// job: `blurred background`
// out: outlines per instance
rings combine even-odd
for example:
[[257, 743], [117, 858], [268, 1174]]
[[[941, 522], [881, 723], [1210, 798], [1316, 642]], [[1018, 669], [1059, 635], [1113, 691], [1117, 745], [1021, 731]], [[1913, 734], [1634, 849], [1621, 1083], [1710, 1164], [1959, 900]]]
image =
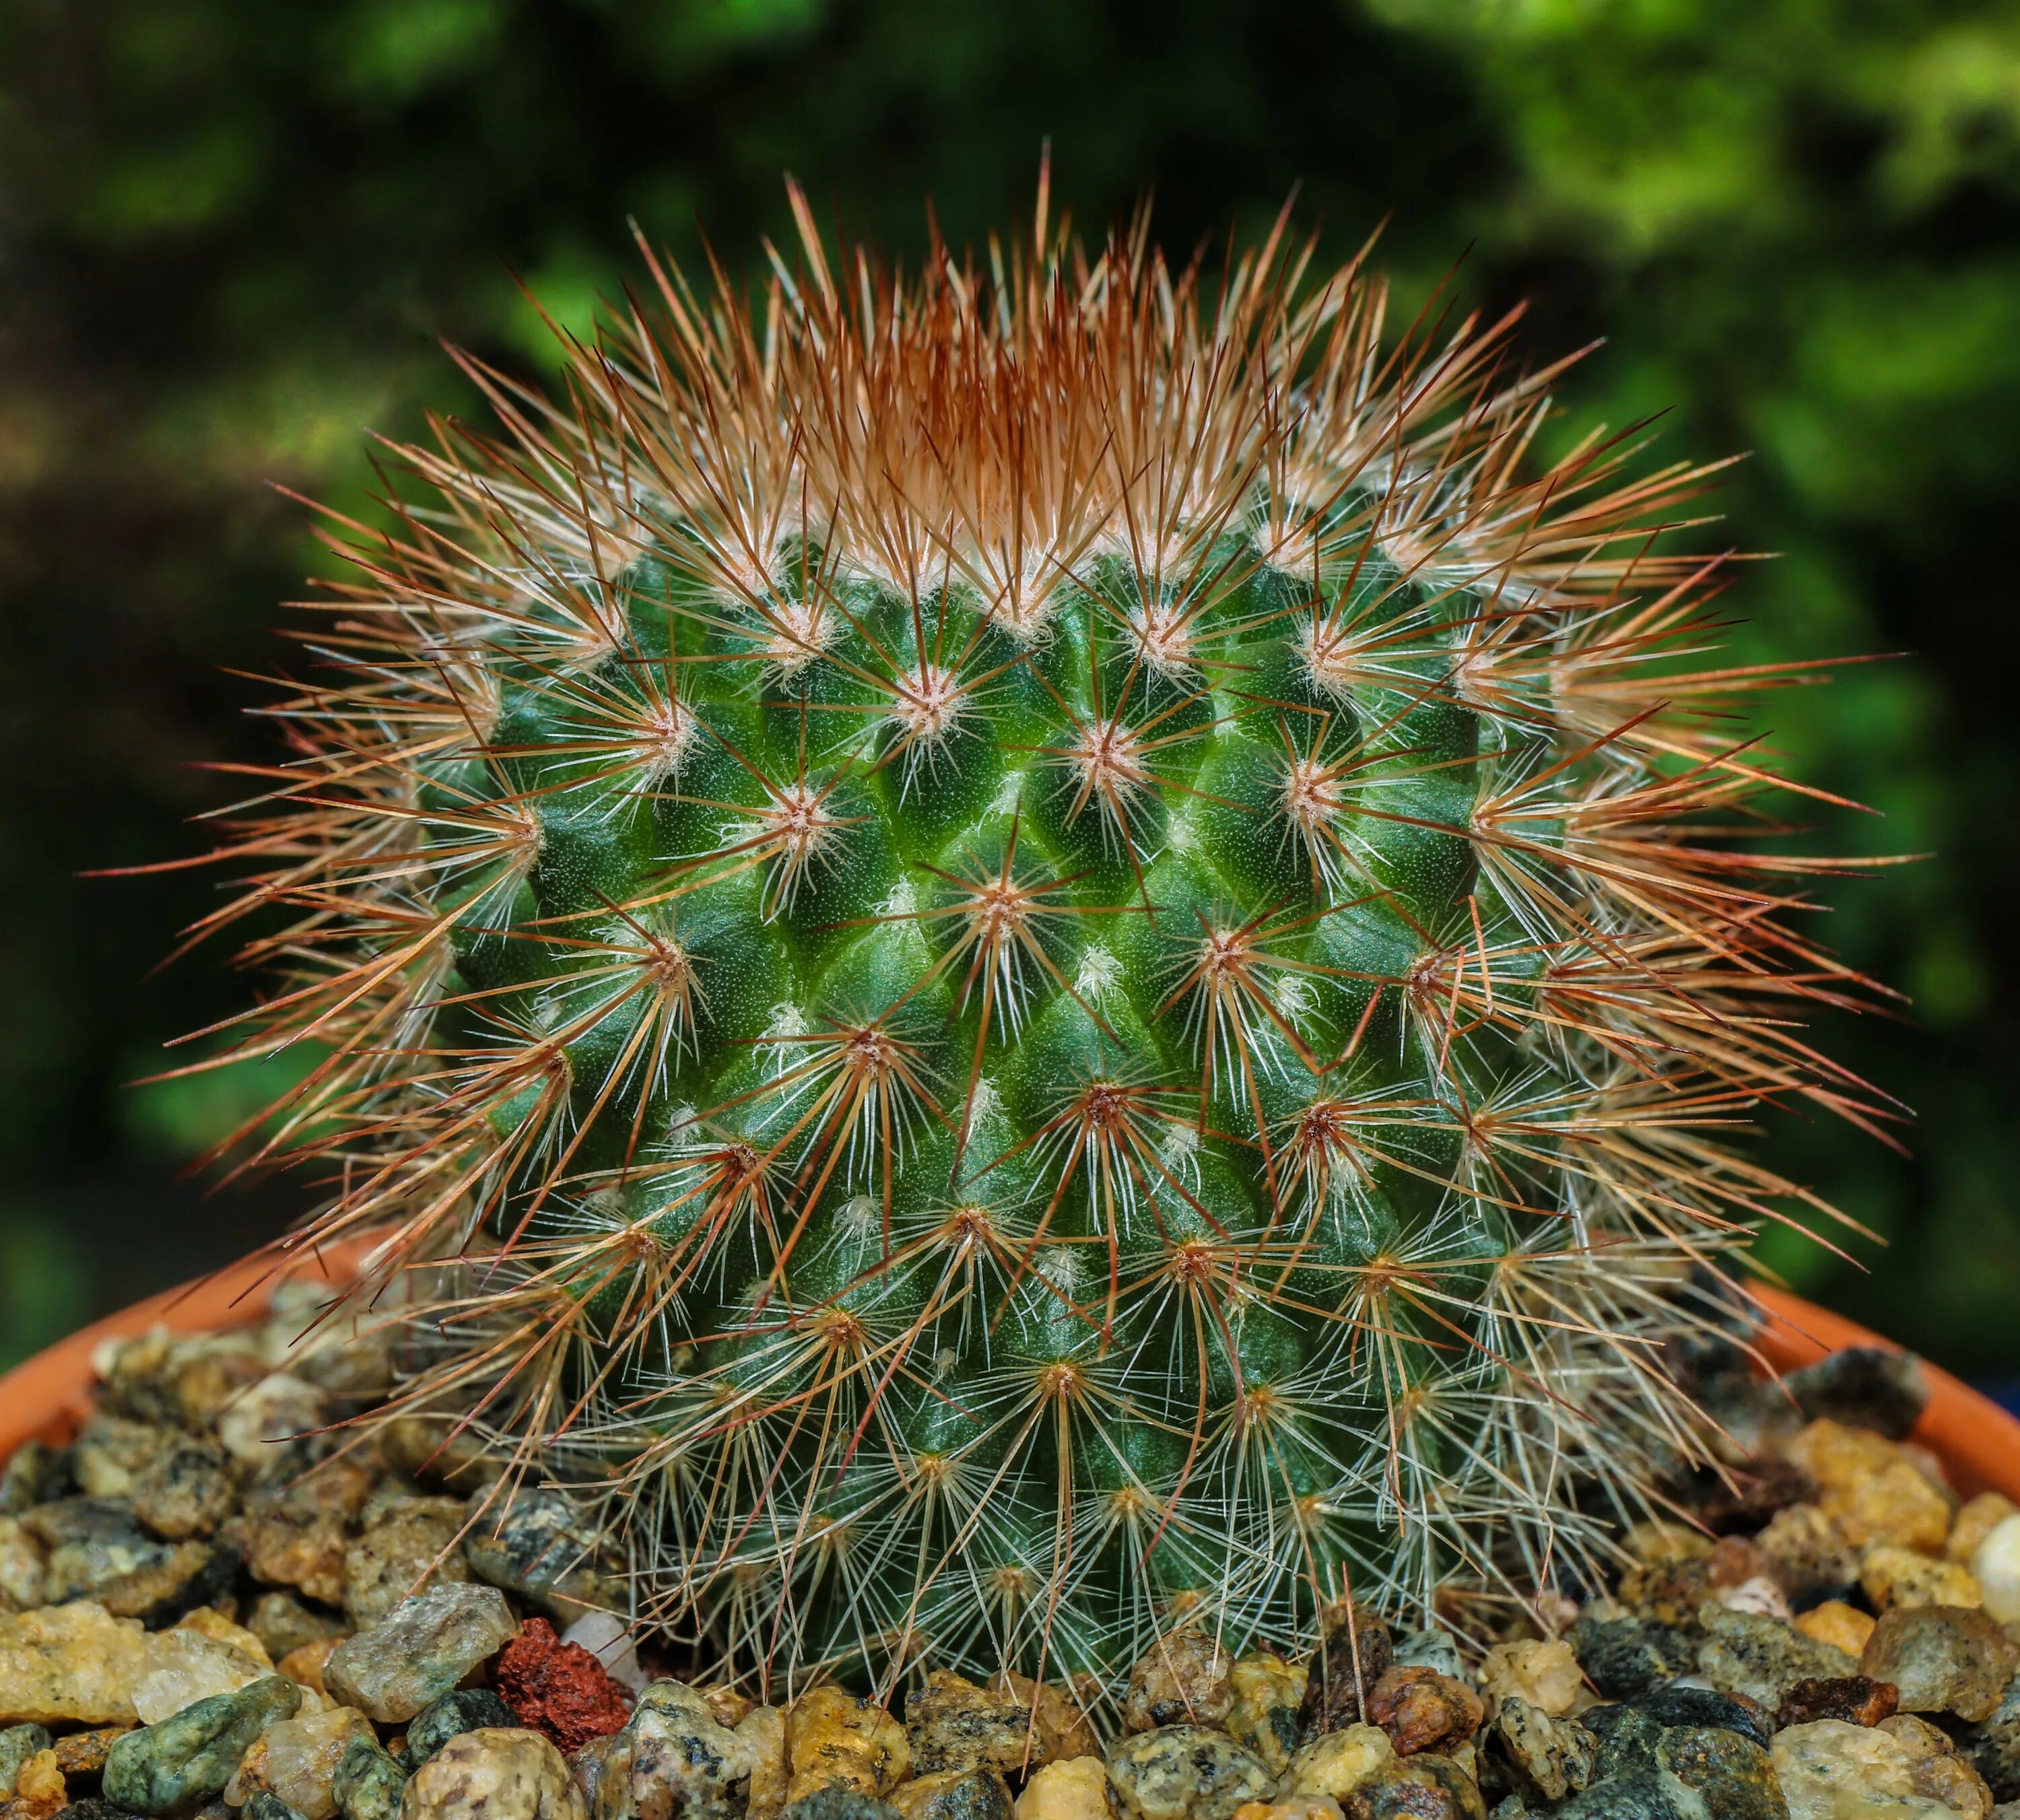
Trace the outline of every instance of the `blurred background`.
[[256, 676], [289, 662], [276, 607], [328, 565], [282, 485], [369, 514], [369, 430], [414, 435], [430, 409], [474, 412], [438, 338], [536, 375], [557, 363], [509, 268], [576, 329], [636, 274], [626, 218], [688, 258], [708, 241], [736, 268], [787, 224], [780, 172], [797, 172], [822, 213], [908, 254], [924, 241], [927, 193], [956, 245], [1028, 214], [1041, 140], [1053, 140], [1058, 195], [1095, 231], [1148, 191], [1168, 245], [1263, 224], [1295, 184], [1302, 216], [1342, 255], [1386, 216], [1383, 256], [1411, 304], [1453, 267], [1468, 301], [1532, 303], [1527, 347], [1539, 360], [1606, 336], [1564, 388], [1567, 426], [1653, 417], [1666, 456], [1751, 455], [1719, 491], [1720, 541], [1775, 553], [1731, 595], [1745, 657], [1907, 652], [1771, 699], [1763, 728], [1804, 776], [1879, 812], [1820, 817], [1818, 845], [1931, 856], [1829, 892], [1827, 928], [1840, 951], [1913, 997], [1902, 1020], [1830, 1030], [1825, 1040], [1916, 1113], [1899, 1155], [1849, 1132], [1787, 1121], [1763, 1133], [1774, 1160], [1888, 1240], [1846, 1262], [1797, 1244], [1770, 1250], [1797, 1285], [1982, 1381], [2020, 1378], [2020, 1216], [2012, 1187], [2020, 1092], [2020, 736], [2014, 550], [2020, 476], [2020, 5], [1930, 0], [3, 0], [0, 38], [0, 1365], [102, 1311], [221, 1260], [304, 1209], [310, 1190], [291, 1181], [210, 1193], [185, 1165], [276, 1084], [257, 1070], [144, 1087], [167, 1038], [228, 1015], [248, 989], [203, 953], [151, 972], [220, 886], [202, 870], [105, 881], [80, 871], [183, 859], [202, 845], [186, 821], [231, 794], [204, 763], [270, 756]]

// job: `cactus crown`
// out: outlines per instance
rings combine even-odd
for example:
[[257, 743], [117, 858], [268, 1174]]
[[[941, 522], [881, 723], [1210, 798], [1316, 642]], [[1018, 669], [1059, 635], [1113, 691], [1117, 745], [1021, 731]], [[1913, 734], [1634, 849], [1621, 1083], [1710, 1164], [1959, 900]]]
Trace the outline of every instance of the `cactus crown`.
[[641, 1609], [766, 1662], [940, 1662], [1108, 1676], [1175, 1622], [1290, 1641], [1338, 1595], [1416, 1602], [1455, 1569], [1533, 1582], [1593, 1546], [1595, 1512], [1635, 1506], [1694, 1429], [1654, 1356], [1662, 1338], [1717, 1314], [1719, 1256], [1789, 1186], [1720, 1145], [1717, 1130], [1770, 1096], [1865, 1113], [1859, 1087], [1804, 1046], [1790, 1012], [1857, 986], [1781, 919], [1796, 862], [1743, 857], [1728, 837], [1772, 779], [1721, 714], [1771, 672], [1691, 670], [1718, 565], [1651, 549], [1702, 470], [1631, 474], [1631, 449], [1597, 436], [1530, 472], [1549, 378], [1508, 369], [1508, 319], [1385, 328], [1385, 291], [1356, 265], [1321, 276], [1283, 226], [1215, 282], [1167, 264], [1139, 224], [1092, 256], [1048, 223], [978, 269], [938, 246], [915, 275], [827, 252], [796, 193], [802, 242], [753, 304], [648, 259], [657, 291], [571, 355], [560, 402], [466, 359], [503, 426], [400, 452], [427, 496], [341, 539], [358, 568], [312, 643], [336, 671], [282, 704], [296, 750], [229, 846], [293, 921], [249, 951], [282, 975], [246, 1041], [326, 1047], [270, 1141], [339, 1163], [343, 1192], [311, 1234], [374, 1233], [375, 1280], [423, 1266], [436, 1273], [410, 1406], [448, 1409], [524, 1465], [601, 1491], [631, 1544]]

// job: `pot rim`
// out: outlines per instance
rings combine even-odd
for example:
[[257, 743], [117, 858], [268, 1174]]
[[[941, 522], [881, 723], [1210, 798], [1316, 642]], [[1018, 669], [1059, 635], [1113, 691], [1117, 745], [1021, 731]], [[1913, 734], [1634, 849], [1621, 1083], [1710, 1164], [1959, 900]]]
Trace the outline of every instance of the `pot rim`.
[[[0, 1376], [0, 1461], [26, 1440], [67, 1441], [88, 1411], [96, 1350], [109, 1339], [137, 1337], [158, 1326], [183, 1334], [250, 1325], [264, 1314], [266, 1288], [280, 1278], [315, 1276], [334, 1287], [349, 1281], [365, 1245], [356, 1241], [340, 1246], [306, 1248], [284, 1257], [261, 1253], [133, 1305], [80, 1330]], [[2020, 1419], [1940, 1368], [1922, 1362], [1931, 1392], [1927, 1406], [1909, 1437], [1938, 1456], [1961, 1496], [1992, 1489], [2020, 1502]], [[1847, 1319], [1783, 1290], [1756, 1284], [1748, 1291], [1768, 1317], [1755, 1342], [1762, 1362], [1775, 1374], [1786, 1374], [1844, 1346], [1874, 1346], [1895, 1354], [1906, 1350]]]

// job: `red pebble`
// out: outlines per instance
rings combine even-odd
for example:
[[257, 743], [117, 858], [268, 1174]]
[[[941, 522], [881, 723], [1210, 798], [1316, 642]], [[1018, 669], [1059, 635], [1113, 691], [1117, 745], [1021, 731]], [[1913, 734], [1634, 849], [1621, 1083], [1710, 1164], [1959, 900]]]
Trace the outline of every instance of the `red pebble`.
[[562, 1644], [546, 1619], [529, 1618], [498, 1657], [494, 1673], [496, 1691], [523, 1726], [543, 1732], [566, 1754], [622, 1728], [630, 1716], [629, 1697], [591, 1653], [578, 1644]]

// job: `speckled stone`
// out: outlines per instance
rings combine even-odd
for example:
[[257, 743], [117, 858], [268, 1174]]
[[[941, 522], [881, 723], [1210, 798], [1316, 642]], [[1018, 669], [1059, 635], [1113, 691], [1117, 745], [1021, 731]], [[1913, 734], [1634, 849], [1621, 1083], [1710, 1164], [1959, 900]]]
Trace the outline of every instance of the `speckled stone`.
[[130, 1495], [135, 1517], [158, 1535], [174, 1541], [211, 1535], [237, 1506], [238, 1493], [231, 1479], [227, 1458], [219, 1448], [191, 1437], [179, 1435], [171, 1437], [135, 1477]]
[[503, 1647], [518, 1629], [502, 1594], [492, 1587], [456, 1583], [431, 1589], [398, 1606], [383, 1622], [340, 1644], [324, 1666], [324, 1680], [333, 1695], [383, 1724], [405, 1721], [460, 1683], [466, 1675]]
[[1219, 1726], [1233, 1706], [1232, 1658], [1215, 1639], [1189, 1626], [1160, 1637], [1132, 1667], [1123, 1705], [1123, 1730], [1137, 1733], [1177, 1725]]
[[306, 1820], [306, 1817], [288, 1802], [269, 1791], [260, 1789], [253, 1792], [242, 1807], [242, 1820]]
[[0, 1516], [17, 1517], [35, 1506], [61, 1499], [73, 1486], [70, 1450], [55, 1448], [37, 1440], [21, 1444], [0, 1469]]
[[138, 1622], [114, 1618], [97, 1604], [80, 1602], [0, 1618], [0, 1726], [21, 1723], [99, 1725], [134, 1720], [133, 1693], [147, 1669], [147, 1641]]
[[787, 1790], [789, 1803], [839, 1781], [881, 1799], [906, 1778], [910, 1767], [909, 1739], [904, 1728], [882, 1708], [830, 1686], [815, 1687], [794, 1703], [787, 1715], [786, 1736], [790, 1775]]
[[465, 1506], [460, 1499], [402, 1497], [383, 1504], [344, 1553], [343, 1604], [348, 1622], [357, 1629], [365, 1629], [388, 1615], [402, 1600], [426, 1587], [469, 1582], [472, 1577], [458, 1535], [466, 1520]]
[[434, 1701], [411, 1720], [406, 1730], [405, 1754], [409, 1769], [417, 1767], [452, 1737], [480, 1729], [510, 1729], [517, 1727], [517, 1718], [492, 1688], [480, 1687], [452, 1691]]
[[1595, 1741], [1596, 1749], [1589, 1785], [1597, 1785], [1628, 1775], [1654, 1772], [1658, 1764], [1658, 1749], [1665, 1727], [1647, 1712], [1632, 1704], [1593, 1707], [1579, 1716]]
[[67, 1734], [57, 1740], [54, 1747], [59, 1767], [67, 1778], [96, 1778], [101, 1775], [112, 1744], [132, 1728], [123, 1724]]
[[481, 1730], [453, 1737], [408, 1779], [400, 1807], [401, 1820], [586, 1820], [583, 1796], [560, 1753], [547, 1738], [536, 1731], [509, 1728]]
[[1856, 1672], [1857, 1665], [1845, 1652], [1802, 1633], [1789, 1624], [1755, 1615], [1734, 1611], [1713, 1605], [1699, 1613], [1702, 1634], [1697, 1651], [1697, 1669], [1703, 1678], [1720, 1691], [1746, 1695], [1772, 1712], [1793, 1683], [1805, 1678], [1840, 1677]]
[[71, 1448], [72, 1471], [79, 1490], [88, 1497], [104, 1499], [129, 1499], [137, 1477], [173, 1440], [175, 1432], [151, 1423], [100, 1412], [89, 1419], [81, 1429]]
[[1915, 1793], [1938, 1800], [1967, 1820], [1983, 1820], [1994, 1804], [1991, 1791], [1967, 1756], [1960, 1753], [1956, 1743], [1945, 1731], [1920, 1716], [1898, 1713], [1881, 1722], [1878, 1728], [1894, 1738], [1909, 1751], [1911, 1782]]
[[338, 1764], [332, 1789], [343, 1820], [392, 1820], [400, 1811], [407, 1775], [404, 1767], [383, 1748], [360, 1738], [349, 1745]]
[[44, 1603], [45, 1547], [16, 1517], [0, 1516], [0, 1615], [35, 1608]]
[[1273, 1775], [1281, 1777], [1299, 1743], [1299, 1709], [1304, 1694], [1306, 1678], [1304, 1667], [1272, 1654], [1259, 1652], [1238, 1658], [1228, 1673], [1232, 1698], [1225, 1723], [1231, 1736], [1261, 1759]]
[[1360, 1724], [1324, 1734], [1303, 1746], [1292, 1758], [1280, 1793], [1284, 1796], [1323, 1796], [1340, 1801], [1362, 1782], [1395, 1760], [1395, 1750], [1387, 1735], [1373, 1725]]
[[1786, 1375], [1782, 1382], [1807, 1417], [1828, 1419], [1875, 1431], [1891, 1439], [1901, 1440], [1909, 1433], [1928, 1402], [1929, 1386], [1919, 1361], [1911, 1357], [1871, 1347], [1840, 1349], [1810, 1366]]
[[1860, 1586], [1868, 1600], [1878, 1611], [1935, 1604], [1976, 1608], [1983, 1603], [1979, 1584], [1975, 1575], [1964, 1566], [1895, 1545], [1883, 1543], [1866, 1550], [1861, 1560]]
[[2020, 1800], [2020, 1677], [2008, 1682], [1994, 1710], [1963, 1731], [1959, 1739], [1960, 1749], [1970, 1758], [1998, 1801]]
[[216, 1416], [214, 1426], [219, 1442], [231, 1456], [256, 1469], [272, 1464], [285, 1444], [322, 1426], [329, 1417], [326, 1401], [321, 1387], [285, 1372], [271, 1372], [237, 1393]]
[[1308, 1660], [1306, 1693], [1300, 1709], [1300, 1734], [1306, 1739], [1362, 1722], [1361, 1696], [1393, 1663], [1392, 1637], [1386, 1624], [1370, 1610], [1335, 1615], [1325, 1627], [1318, 1647]]
[[246, 1499], [244, 1513], [227, 1524], [221, 1535], [241, 1552], [252, 1576], [267, 1585], [294, 1588], [325, 1606], [340, 1605], [344, 1593], [344, 1560], [351, 1528], [372, 1492], [376, 1475], [345, 1459], [328, 1460], [300, 1481], [257, 1491]]
[[596, 1792], [590, 1810], [598, 1820], [671, 1820], [671, 1817], [713, 1812], [725, 1802], [731, 1789], [746, 1788], [758, 1762], [753, 1740], [719, 1723], [702, 1693], [678, 1681], [664, 1680], [651, 1683], [641, 1694], [630, 1721], [598, 1749]]
[[260, 1594], [245, 1621], [277, 1663], [283, 1658], [309, 1644], [349, 1634], [349, 1627], [339, 1615], [312, 1608], [288, 1592], [273, 1588]]
[[[1100, 1756], [1101, 1743], [1075, 1691], [1092, 1703], [1099, 1698], [1099, 1687], [1090, 1677], [1085, 1677], [1086, 1685], [1072, 1691], [1053, 1680], [1041, 1684], [1018, 1673], [1000, 1671], [988, 1684], [991, 1688], [1008, 1693], [1032, 1712], [1034, 1739], [1033, 1764]], [[1302, 1693], [1303, 1670], [1298, 1669], [1298, 1687]]]
[[897, 1811], [888, 1803], [846, 1783], [834, 1783], [821, 1787], [787, 1804], [781, 1811], [781, 1820], [897, 1820]]
[[187, 1813], [222, 1793], [250, 1745], [271, 1724], [293, 1716], [302, 1701], [301, 1689], [282, 1677], [270, 1676], [236, 1691], [198, 1701], [159, 1724], [127, 1734], [112, 1745], [104, 1770], [103, 1783], [106, 1799], [136, 1814], [158, 1817]]
[[1633, 1701], [1633, 1706], [1663, 1727], [1716, 1727], [1735, 1731], [1764, 1748], [1770, 1742], [1775, 1724], [1771, 1716], [1760, 1703], [1747, 1697], [1702, 1687], [1673, 1686], [1652, 1691]]
[[1909, 1713], [1947, 1711], [1970, 1723], [1980, 1722], [1992, 1715], [2020, 1662], [2020, 1650], [1990, 1618], [1980, 1611], [1930, 1606], [1888, 1611], [1881, 1617], [1859, 1660], [1859, 1672], [1898, 1687], [1900, 1710]]
[[1833, 1517], [1813, 1502], [1797, 1502], [1779, 1510], [1753, 1540], [1777, 1582], [1790, 1598], [1800, 1600], [1844, 1590], [1857, 1584], [1861, 1554]]
[[1601, 1694], [1614, 1699], [1629, 1698], [1691, 1669], [1695, 1663], [1695, 1648], [1689, 1635], [1675, 1627], [1642, 1618], [1629, 1616], [1608, 1620], [1580, 1619], [1567, 1637], [1580, 1667]]
[[1386, 1764], [1352, 1790], [1341, 1804], [1346, 1820], [1485, 1820], [1486, 1807], [1476, 1782], [1446, 1756], [1427, 1752]]
[[1449, 1677], [1459, 1677], [1466, 1672], [1456, 1640], [1446, 1632], [1434, 1629], [1395, 1631], [1392, 1641], [1392, 1667], [1429, 1667]]
[[1725, 1727], [1693, 1726], [1667, 1728], [1658, 1744], [1658, 1767], [1696, 1793], [1704, 1804], [1710, 1820], [1787, 1820], [1787, 1809], [1775, 1778], [1769, 1750], [1750, 1738]]
[[467, 1511], [473, 1525], [463, 1545], [473, 1577], [506, 1590], [565, 1626], [590, 1609], [621, 1607], [623, 1586], [619, 1564], [602, 1549], [594, 1526], [567, 1493], [556, 1487], [522, 1487], [502, 1502], [486, 1487], [471, 1495]]
[[1670, 1775], [1653, 1768], [1627, 1772], [1589, 1784], [1586, 1789], [1550, 1811], [1553, 1820], [1708, 1820], [1708, 1811], [1702, 1797]]
[[892, 1793], [889, 1801], [903, 1820], [1011, 1820], [1012, 1808], [1008, 1787], [1002, 1775], [992, 1769], [935, 1772], [901, 1784]]
[[1504, 1695], [1486, 1737], [1489, 1758], [1506, 1767], [1517, 1792], [1528, 1800], [1545, 1804], [1558, 1801], [1582, 1789], [1591, 1779], [1598, 1745], [1592, 1733], [1575, 1720], [1549, 1714], [1518, 1695]]
[[935, 1670], [906, 1698], [904, 1720], [914, 1776], [987, 1768], [1006, 1774], [1021, 1771], [1034, 1746], [1029, 1707], [1019, 1703], [1008, 1690], [985, 1688], [946, 1670]]
[[20, 1724], [0, 1730], [0, 1801], [12, 1798], [15, 1792], [15, 1779], [23, 1764], [43, 1750], [52, 1749], [52, 1735], [40, 1724]]
[[1125, 1737], [1107, 1754], [1108, 1779], [1124, 1820], [1230, 1820], [1236, 1808], [1249, 1801], [1263, 1800], [1274, 1791], [1275, 1781], [1261, 1760], [1223, 1732], [1190, 1725], [1174, 1725]]

